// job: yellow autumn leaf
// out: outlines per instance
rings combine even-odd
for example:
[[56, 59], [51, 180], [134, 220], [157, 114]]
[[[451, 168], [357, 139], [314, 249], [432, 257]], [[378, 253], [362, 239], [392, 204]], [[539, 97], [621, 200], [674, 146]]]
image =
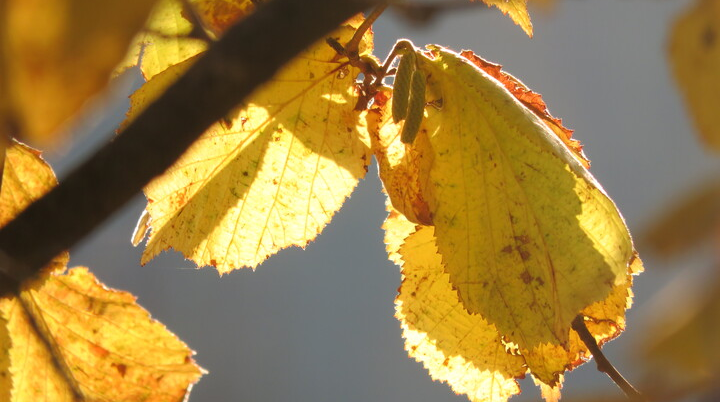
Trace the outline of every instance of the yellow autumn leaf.
[[705, 145], [714, 151], [720, 151], [720, 128], [717, 123], [717, 111], [720, 107], [720, 101], [716, 95], [720, 90], [720, 19], [720, 0], [695, 0], [676, 20], [669, 36], [669, 57], [674, 77], [683, 94], [694, 123]]
[[[135, 303], [135, 298], [128, 293], [111, 290], [101, 284], [84, 268], [75, 268], [63, 275], [68, 257], [64, 253], [54, 259], [37, 280], [24, 284], [18, 296], [0, 298], [0, 401], [16, 402], [97, 400], [110, 401], [183, 401], [189, 389], [199, 378], [202, 371], [192, 360], [192, 351], [159, 323], [151, 319], [148, 313]], [[3, 183], [0, 193], [0, 226], [4, 225], [31, 202], [41, 196], [57, 183], [52, 171], [35, 150], [14, 141], [6, 152]]]
[[[527, 8], [527, 0], [481, 0], [489, 6], [493, 6], [499, 9], [503, 14], [507, 15], [518, 25], [523, 29], [528, 36], [532, 37], [533, 33], [533, 28]], [[470, 0], [474, 2], [478, 0]]]
[[117, 74], [140, 63], [140, 67], [144, 77], [148, 80], [169, 67], [192, 57], [206, 50], [210, 40], [218, 38], [229, 26], [253, 12], [256, 4], [251, 0], [159, 0], [142, 32], [137, 35], [128, 53], [116, 70]]
[[[543, 120], [517, 100], [503, 85], [457, 54], [435, 46], [430, 57], [421, 56], [419, 67], [427, 71], [428, 84], [426, 115], [415, 143], [407, 147], [396, 144], [384, 151], [377, 138], [390, 142], [399, 134], [399, 127], [389, 122], [378, 131], [373, 147], [380, 163], [381, 176], [388, 174], [384, 169], [429, 170], [426, 179], [420, 181], [419, 191], [431, 215], [440, 254], [455, 289], [469, 312], [480, 314], [496, 326], [501, 334], [524, 350], [567, 344], [571, 320], [587, 307], [608, 297], [612, 289], [626, 284], [628, 267], [634, 256], [631, 239], [620, 214], [600, 186]], [[385, 186], [394, 205], [402, 211], [407, 204], [396, 200], [407, 198], [407, 194], [393, 194], [394, 188]], [[432, 165], [416, 167], [407, 165], [418, 161]], [[394, 160], [390, 165], [382, 165], [386, 156]]]
[[[151, 231], [142, 262], [146, 262], [163, 250], [172, 247], [200, 265], [213, 265], [222, 273], [246, 266], [254, 267], [278, 250], [292, 245], [303, 246], [313, 239], [341, 206], [364, 174], [369, 160], [369, 151], [363, 126], [358, 127], [360, 112], [355, 111], [355, 80], [359, 72], [344, 60], [335, 60], [336, 52], [323, 41], [314, 45], [291, 62], [271, 81], [246, 100], [246, 105], [212, 127], [164, 174], [145, 187]], [[157, 75], [132, 96], [131, 118], [180, 74], [190, 59]], [[356, 17], [331, 35], [347, 42], [363, 19]], [[366, 54], [371, 49], [371, 34], [367, 33], [359, 50]]]
[[[402, 282], [396, 302], [396, 316], [400, 321], [409, 355], [422, 363], [434, 379], [447, 382], [455, 392], [466, 394], [473, 401], [502, 401], [519, 392], [517, 381], [528, 371], [535, 377], [546, 400], [558, 400], [563, 371], [575, 368], [589, 356], [587, 349], [574, 331], [569, 331], [568, 345], [543, 345], [532, 350], [524, 349], [506, 341], [493, 325], [487, 322], [481, 314], [471, 314], [467, 312], [442, 265], [441, 256], [438, 252], [433, 227], [415, 225], [393, 209], [384, 225], [387, 250], [391, 260], [401, 266]], [[610, 295], [601, 302], [595, 303], [582, 311], [589, 331], [601, 345], [620, 334], [625, 326], [625, 310], [631, 303], [630, 280], [627, 284], [615, 287]], [[634, 259], [627, 275], [641, 270], [640, 259]]]
[[0, 7], [0, 135], [25, 138], [46, 144], [53, 140], [53, 136], [66, 120], [76, 113], [88, 98], [106, 86], [113, 69], [126, 52], [131, 40], [143, 25], [154, 2], [138, 0], [131, 1], [115, 0], [98, 1], [90, 0], [2, 0]]

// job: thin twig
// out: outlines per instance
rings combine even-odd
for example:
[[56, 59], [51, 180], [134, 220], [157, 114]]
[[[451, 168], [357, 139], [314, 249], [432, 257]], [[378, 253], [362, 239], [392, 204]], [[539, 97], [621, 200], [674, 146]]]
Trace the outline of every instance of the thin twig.
[[625, 394], [630, 400], [634, 401], [643, 402], [647, 400], [638, 390], [623, 377], [604, 355], [601, 350], [595, 339], [586, 326], [584, 316], [579, 315], [572, 321], [572, 327], [578, 334], [580, 338], [587, 347], [595, 359], [598, 370], [607, 374], [613, 381]]
[[256, 11], [231, 28], [173, 85], [159, 99], [153, 103], [113, 141], [105, 146], [46, 195], [32, 204], [13, 220], [0, 230], [0, 250], [4, 260], [0, 267], [0, 296], [7, 294], [7, 290], [36, 275], [53, 257], [77, 243], [139, 192], [150, 180], [164, 171], [214, 122], [220, 119], [240, 103], [260, 85], [270, 79], [278, 69], [296, 55], [356, 13], [379, 3], [375, 0], [274, 0], [261, 4]]
[[366, 32], [383, 12], [384, 12], [388, 5], [387, 3], [377, 5], [358, 28], [352, 38], [344, 45], [345, 52], [357, 54], [359, 49], [358, 48], [360, 41], [361, 43], [362, 38]]

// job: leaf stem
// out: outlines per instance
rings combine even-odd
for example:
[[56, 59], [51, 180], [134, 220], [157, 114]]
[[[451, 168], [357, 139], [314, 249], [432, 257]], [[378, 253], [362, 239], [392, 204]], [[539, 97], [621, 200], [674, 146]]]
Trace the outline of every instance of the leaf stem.
[[612, 380], [625, 394], [630, 400], [634, 401], [643, 402], [647, 400], [637, 389], [624, 378], [603, 354], [593, 335], [589, 331], [585, 323], [584, 315], [579, 315], [572, 321], [572, 327], [578, 334], [580, 338], [587, 347], [595, 359], [598, 371], [605, 372]]
[[382, 3], [375, 7], [372, 11], [358, 28], [351, 39], [345, 45], [345, 52], [349, 54], [351, 53], [356, 55], [358, 52], [358, 47], [365, 33], [385, 10], [389, 5], [386, 3]]

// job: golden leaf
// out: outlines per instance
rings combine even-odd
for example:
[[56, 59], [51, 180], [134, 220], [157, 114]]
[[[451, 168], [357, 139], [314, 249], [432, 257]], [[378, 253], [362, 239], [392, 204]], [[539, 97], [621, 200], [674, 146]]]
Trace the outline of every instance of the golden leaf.
[[[496, 326], [504, 341], [513, 343], [525, 357], [531, 372], [545, 383], [555, 386], [562, 372], [577, 365], [584, 349], [570, 329], [570, 323], [580, 312], [590, 319], [591, 332], [600, 340], [610, 339], [621, 331], [630, 294], [629, 270], [639, 269], [629, 234], [617, 209], [582, 164], [578, 152], [571, 151], [538, 111], [529, 109], [502, 84], [461, 56], [438, 47], [432, 47], [431, 59], [422, 55], [420, 67], [428, 72], [428, 94], [425, 120], [413, 146], [402, 145], [398, 138], [400, 127], [389, 121], [389, 102], [368, 114], [374, 151], [380, 164], [380, 174], [393, 205], [415, 223], [432, 222], [445, 269], [465, 308]], [[431, 216], [428, 221], [416, 218], [426, 212]]]
[[[366, 171], [369, 155], [365, 131], [359, 120], [361, 112], [355, 111], [355, 80], [359, 72], [345, 61], [335, 61], [336, 52], [322, 41], [314, 45], [289, 64], [271, 81], [246, 100], [246, 105], [212, 127], [162, 176], [146, 187], [151, 232], [142, 261], [146, 262], [161, 251], [172, 247], [200, 265], [213, 265], [222, 273], [246, 266], [254, 267], [278, 250], [292, 245], [303, 246], [313, 239], [341, 206]], [[183, 68], [183, 63], [159, 74], [133, 95], [130, 118], [177, 76]], [[349, 40], [362, 20], [357, 17], [331, 35], [343, 42]], [[359, 50], [365, 54], [371, 48], [371, 34], [367, 33]]]
[[123, 57], [133, 36], [139, 31], [155, 1], [137, 1], [109, 0], [105, 1], [83, 0], [5, 0], [0, 3], [0, 72], [0, 135], [21, 137], [48, 144], [59, 127], [77, 111], [89, 97], [105, 87], [115, 66]]
[[[76, 268], [63, 275], [68, 258], [66, 252], [54, 259], [37, 279], [24, 284], [18, 296], [0, 298], [0, 401], [16, 402], [97, 400], [120, 401], [182, 401], [189, 389], [198, 379], [203, 371], [192, 361], [192, 351], [159, 323], [151, 319], [148, 313], [136, 304], [132, 294], [107, 289], [84, 268]], [[14, 141], [7, 150], [4, 168], [3, 185], [0, 191], [0, 226], [5, 224], [30, 203], [41, 196], [56, 184], [55, 175], [37, 151]]]
[[510, 340], [529, 348], [548, 342], [565, 344], [572, 319], [585, 307], [606, 297], [614, 285], [625, 284], [628, 264], [633, 255], [633, 246], [625, 224], [615, 206], [595, 180], [548, 127], [496, 81], [455, 53], [434, 46], [433, 59], [423, 58], [422, 68], [427, 70], [429, 78], [428, 86], [442, 99], [442, 109], [429, 108], [424, 130], [430, 141], [434, 157], [427, 188], [423, 191], [432, 212], [440, 254], [467, 310], [482, 314]]
[[716, 121], [720, 102], [716, 94], [720, 91], [720, 2], [715, 0], [696, 0], [689, 8], [676, 19], [670, 35], [669, 44], [669, 56], [674, 76], [684, 96], [690, 113], [702, 139], [709, 148], [715, 151], [720, 150], [720, 129]]

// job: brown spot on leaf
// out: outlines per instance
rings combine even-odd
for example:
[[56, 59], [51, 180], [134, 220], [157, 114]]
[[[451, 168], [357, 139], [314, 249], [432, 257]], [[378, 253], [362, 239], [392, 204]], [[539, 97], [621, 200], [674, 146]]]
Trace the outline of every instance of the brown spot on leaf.
[[119, 363], [112, 363], [112, 366], [116, 368], [121, 377], [124, 377], [126, 373], [127, 369], [127, 367], [125, 364]]
[[518, 249], [519, 254], [523, 261], [527, 261], [530, 257], [530, 253], [526, 250], [520, 249]]
[[502, 252], [507, 253], [511, 253], [513, 249], [514, 248], [510, 245], [508, 245], [501, 249]]
[[533, 279], [529, 272], [525, 271], [521, 274], [520, 273], [520, 278], [522, 279], [525, 284], [529, 284], [532, 280]]

